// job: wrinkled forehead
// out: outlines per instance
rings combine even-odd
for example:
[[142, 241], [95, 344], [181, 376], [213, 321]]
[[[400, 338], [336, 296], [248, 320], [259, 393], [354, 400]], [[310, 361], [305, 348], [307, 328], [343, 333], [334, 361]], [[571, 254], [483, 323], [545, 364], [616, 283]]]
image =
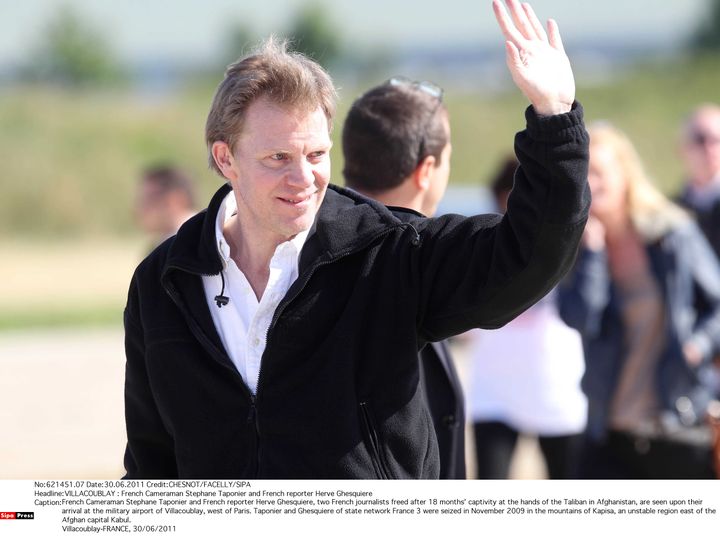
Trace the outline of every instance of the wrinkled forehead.
[[247, 109], [242, 128], [233, 145], [233, 152], [250, 154], [272, 150], [281, 151], [291, 150], [326, 149], [331, 147], [330, 131], [326, 114], [321, 107], [312, 108], [294, 107], [287, 107], [277, 103], [265, 100], [259, 100], [251, 104]]
[[261, 143], [269, 143], [284, 139], [298, 139], [329, 140], [329, 125], [327, 116], [321, 106], [310, 107], [306, 106], [288, 106], [263, 98], [256, 100], [247, 108], [243, 125], [238, 138], [238, 143], [248, 142]]

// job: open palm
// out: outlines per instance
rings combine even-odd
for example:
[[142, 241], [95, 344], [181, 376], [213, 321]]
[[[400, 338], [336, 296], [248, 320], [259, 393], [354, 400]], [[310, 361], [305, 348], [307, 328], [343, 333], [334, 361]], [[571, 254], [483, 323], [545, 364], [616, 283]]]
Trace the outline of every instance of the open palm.
[[530, 101], [539, 115], [551, 115], [570, 111], [575, 95], [575, 84], [569, 60], [565, 53], [557, 24], [554, 20], [549, 20], [547, 33], [530, 5], [513, 0], [505, 0], [510, 14], [499, 0], [493, 0], [493, 7], [496, 18], [506, 40], [507, 63], [513, 80]]

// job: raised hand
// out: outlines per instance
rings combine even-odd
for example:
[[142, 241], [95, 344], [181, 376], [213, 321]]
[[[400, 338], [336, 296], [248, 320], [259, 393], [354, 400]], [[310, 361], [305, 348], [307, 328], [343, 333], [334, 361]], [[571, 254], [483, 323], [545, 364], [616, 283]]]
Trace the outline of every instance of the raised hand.
[[509, 12], [505, 9], [500, 0], [493, 0], [493, 7], [497, 21], [506, 39], [506, 60], [514, 82], [530, 101], [539, 115], [553, 115], [570, 111], [575, 95], [575, 84], [569, 60], [565, 53], [557, 24], [553, 19], [548, 20], [547, 33], [528, 3], [521, 3], [517, 0], [506, 0]]

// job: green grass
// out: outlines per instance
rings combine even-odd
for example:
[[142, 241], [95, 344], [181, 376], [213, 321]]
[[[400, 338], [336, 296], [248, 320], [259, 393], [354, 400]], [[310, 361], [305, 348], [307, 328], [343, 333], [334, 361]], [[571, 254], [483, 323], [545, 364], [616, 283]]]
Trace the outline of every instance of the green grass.
[[81, 307], [70, 307], [46, 309], [42, 308], [24, 309], [0, 309], [0, 332], [25, 329], [73, 327], [81, 328], [88, 327], [113, 326], [122, 327], [123, 304], [109, 304]]

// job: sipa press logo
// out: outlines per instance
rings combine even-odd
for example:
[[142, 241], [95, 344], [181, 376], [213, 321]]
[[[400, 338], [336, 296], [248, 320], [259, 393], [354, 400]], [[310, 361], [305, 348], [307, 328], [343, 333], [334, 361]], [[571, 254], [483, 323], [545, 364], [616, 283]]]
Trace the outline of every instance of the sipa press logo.
[[34, 519], [34, 512], [0, 512], [0, 520], [11, 520], [30, 519]]

